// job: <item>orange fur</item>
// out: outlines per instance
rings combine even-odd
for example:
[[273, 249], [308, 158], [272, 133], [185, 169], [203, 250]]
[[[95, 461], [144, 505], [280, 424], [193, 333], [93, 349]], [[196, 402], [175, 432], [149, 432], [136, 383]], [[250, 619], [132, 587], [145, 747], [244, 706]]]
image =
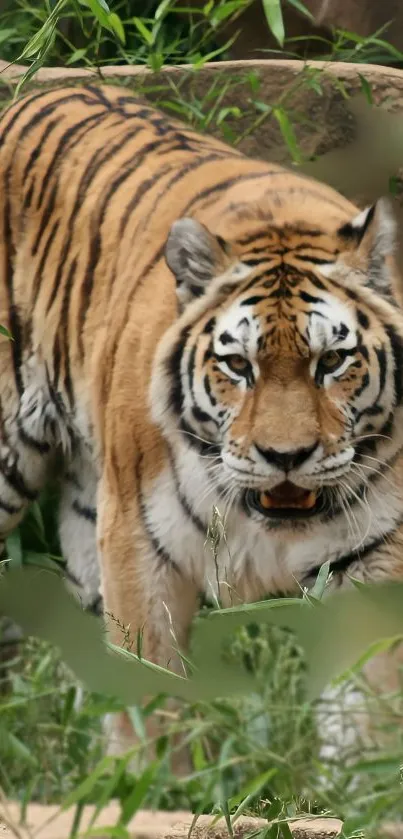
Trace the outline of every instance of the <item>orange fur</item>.
[[[0, 226], [0, 322], [9, 328], [15, 340], [0, 339], [2, 466], [5, 485], [16, 484], [18, 468], [26, 484], [19, 503], [0, 492], [2, 538], [18, 523], [26, 506], [55, 471], [55, 455], [63, 453], [61, 481], [68, 502], [89, 526], [97, 514], [97, 540], [105, 605], [113, 641], [122, 642], [121, 624], [129, 628], [133, 638], [143, 629], [143, 655], [181, 671], [181, 661], [173, 649], [172, 632], [180, 648], [186, 645], [204, 574], [176, 567], [149, 528], [151, 512], [144, 511], [160, 484], [162, 488], [179, 431], [168, 398], [167, 360], [186, 329], [186, 359], [193, 353], [198, 382], [206, 375], [215, 400], [236, 414], [228, 433], [234, 457], [247, 457], [250, 447], [301, 450], [319, 442], [328, 456], [338, 451], [345, 428], [345, 407], [372, 366], [389, 327], [401, 341], [403, 330], [401, 312], [385, 297], [365, 284], [377, 233], [368, 232], [360, 244], [340, 232], [360, 211], [330, 188], [273, 164], [250, 159], [210, 137], [202, 136], [139, 103], [122, 89], [87, 87], [34, 94], [11, 106], [0, 120], [1, 221]], [[317, 298], [330, 293], [352, 318], [361, 310], [363, 341], [370, 354], [329, 389], [321, 389], [311, 376], [311, 352], [302, 338], [317, 282]], [[210, 353], [209, 320], [227, 313], [255, 276], [253, 317], [258, 324], [276, 322], [271, 334], [269, 328], [256, 358], [260, 377], [253, 391], [238, 391]], [[180, 313], [175, 280], [164, 256], [172, 224], [188, 216], [203, 225], [203, 264], [196, 265], [195, 284], [211, 262], [212, 279], [203, 295], [191, 301], [186, 284]], [[395, 529], [391, 547], [380, 545], [364, 564], [358, 555], [354, 568], [365, 578], [402, 577], [403, 565]], [[282, 559], [276, 531], [267, 537], [267, 562], [272, 562], [270, 593], [297, 588], [299, 582]], [[242, 599], [256, 599], [268, 593], [249, 558], [230, 584]], [[85, 575], [85, 558], [80, 561], [80, 547], [70, 548], [74, 524], [67, 523], [64, 550], [77, 553], [73, 566]], [[267, 299], [267, 275], [253, 261], [258, 252], [270, 276], [279, 276], [277, 296]], [[283, 528], [280, 539], [303, 542], [305, 534], [299, 530], [286, 536]], [[396, 457], [393, 464], [401, 486], [402, 460]], [[172, 252], [181, 272], [181, 249]], [[320, 268], [326, 263], [334, 265], [329, 276]], [[74, 481], [82, 495], [73, 495]], [[93, 508], [84, 500], [93, 494]], [[312, 557], [313, 566], [325, 557]], [[184, 558], [191, 544], [183, 545]], [[88, 556], [92, 550], [89, 530]]]

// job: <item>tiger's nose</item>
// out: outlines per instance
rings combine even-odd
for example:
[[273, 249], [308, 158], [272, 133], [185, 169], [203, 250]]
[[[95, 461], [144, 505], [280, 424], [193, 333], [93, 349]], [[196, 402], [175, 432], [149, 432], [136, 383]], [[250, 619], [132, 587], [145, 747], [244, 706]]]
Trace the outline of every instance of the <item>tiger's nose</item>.
[[257, 450], [267, 463], [287, 472], [298, 467], [304, 463], [316, 449], [319, 443], [315, 443], [311, 446], [306, 448], [301, 448], [286, 452], [281, 452], [272, 448], [263, 448], [255, 443], [255, 446]]

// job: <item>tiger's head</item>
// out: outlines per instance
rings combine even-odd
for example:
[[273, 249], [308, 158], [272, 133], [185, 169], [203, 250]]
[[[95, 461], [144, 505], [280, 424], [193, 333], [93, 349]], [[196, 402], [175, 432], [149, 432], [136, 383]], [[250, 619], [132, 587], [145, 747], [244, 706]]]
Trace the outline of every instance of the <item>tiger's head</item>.
[[166, 260], [177, 281], [178, 319], [162, 338], [157, 352], [151, 386], [152, 416], [167, 437], [197, 449], [205, 464], [215, 470], [218, 490], [231, 487], [248, 513], [273, 528], [307, 527], [319, 516], [326, 517], [327, 511], [349, 493], [363, 493], [369, 477], [390, 463], [403, 445], [403, 417], [397, 417], [403, 396], [403, 314], [393, 292], [395, 223], [386, 202], [382, 200], [336, 230], [311, 229], [303, 224], [278, 227], [260, 223], [253, 232], [228, 242], [191, 217], [173, 223], [166, 246]]

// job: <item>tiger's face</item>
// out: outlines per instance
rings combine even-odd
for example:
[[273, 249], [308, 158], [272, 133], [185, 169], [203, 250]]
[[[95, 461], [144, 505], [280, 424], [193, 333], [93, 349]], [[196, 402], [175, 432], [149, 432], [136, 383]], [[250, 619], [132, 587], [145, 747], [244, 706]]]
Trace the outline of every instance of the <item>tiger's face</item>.
[[[174, 226], [167, 244], [167, 261], [176, 276], [183, 313], [161, 343], [153, 385], [153, 402], [166, 434], [179, 434], [188, 445], [198, 449], [206, 467], [211, 469], [223, 494], [230, 488], [251, 516], [262, 518], [269, 526], [309, 525], [316, 516], [325, 516], [330, 506], [349, 492], [361, 492], [371, 469], [379, 468], [378, 460], [390, 460], [403, 443], [403, 431], [394, 422], [402, 397], [402, 315], [392, 298], [386, 281], [393, 223], [382, 204], [333, 234], [333, 259], [329, 260], [329, 238], [310, 250], [304, 231], [284, 230], [258, 236], [236, 251], [193, 220], [182, 220]], [[156, 381], [166, 400], [156, 398]]]

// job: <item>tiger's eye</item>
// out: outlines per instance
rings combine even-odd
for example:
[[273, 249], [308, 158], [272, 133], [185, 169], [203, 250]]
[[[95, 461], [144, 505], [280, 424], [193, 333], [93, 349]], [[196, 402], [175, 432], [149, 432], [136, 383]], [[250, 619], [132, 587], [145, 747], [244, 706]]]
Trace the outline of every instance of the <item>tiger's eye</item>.
[[250, 363], [247, 359], [242, 356], [238, 354], [234, 354], [226, 356], [225, 360], [228, 366], [232, 371], [241, 375], [246, 375], [250, 370]]
[[322, 367], [326, 369], [326, 371], [333, 371], [339, 367], [343, 359], [339, 352], [333, 350], [329, 350], [323, 354], [320, 358], [320, 363]]

